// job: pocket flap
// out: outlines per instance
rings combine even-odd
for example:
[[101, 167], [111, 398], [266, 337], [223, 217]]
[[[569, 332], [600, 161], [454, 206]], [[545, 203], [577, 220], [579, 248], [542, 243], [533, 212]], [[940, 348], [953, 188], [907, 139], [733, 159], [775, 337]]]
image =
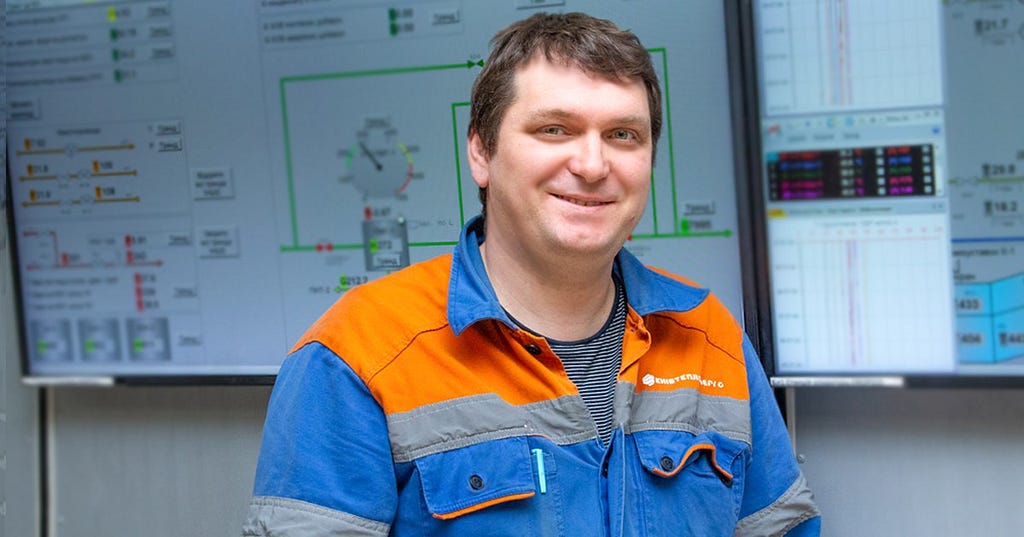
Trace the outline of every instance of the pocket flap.
[[734, 477], [731, 469], [736, 458], [747, 449], [747, 444], [714, 432], [708, 432], [697, 435], [676, 431], [644, 431], [633, 434], [642, 466], [650, 473], [665, 478], [671, 478], [678, 474], [684, 467], [696, 465], [702, 454], [708, 462], [708, 465], [723, 482], [730, 486]]
[[500, 503], [532, 497], [536, 493], [529, 448], [526, 438], [517, 437], [484, 442], [470, 446], [421, 457], [415, 463], [421, 477], [425, 502], [433, 517], [444, 520], [450, 519]]

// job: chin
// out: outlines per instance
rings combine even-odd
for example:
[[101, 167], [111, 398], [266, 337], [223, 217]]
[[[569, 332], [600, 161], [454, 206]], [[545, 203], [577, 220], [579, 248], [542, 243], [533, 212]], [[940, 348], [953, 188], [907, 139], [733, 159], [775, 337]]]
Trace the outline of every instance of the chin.
[[620, 249], [623, 243], [609, 241], [607, 238], [598, 240], [591, 237], [571, 237], [561, 241], [561, 246], [567, 253], [580, 256], [613, 255]]

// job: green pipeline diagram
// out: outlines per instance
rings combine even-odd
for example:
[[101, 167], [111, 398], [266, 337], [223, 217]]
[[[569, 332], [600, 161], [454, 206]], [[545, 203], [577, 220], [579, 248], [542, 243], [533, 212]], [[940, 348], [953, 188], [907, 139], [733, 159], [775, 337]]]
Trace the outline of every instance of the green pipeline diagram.
[[[462, 224], [477, 210], [476, 185], [469, 176], [463, 153], [469, 107], [465, 97], [483, 62], [477, 58], [455, 63], [326, 73], [284, 77], [279, 82], [285, 176], [287, 181], [287, 232], [281, 252], [364, 251], [367, 271], [388, 270], [409, 264], [408, 248], [450, 245]], [[730, 237], [734, 232], [716, 224], [714, 202], [690, 202], [683, 211], [675, 159], [667, 53], [664, 48], [650, 49], [662, 83], [665, 116], [658, 161], [652, 171], [649, 207], [634, 233], [633, 239]], [[439, 125], [450, 125], [451, 136], [438, 136]]]

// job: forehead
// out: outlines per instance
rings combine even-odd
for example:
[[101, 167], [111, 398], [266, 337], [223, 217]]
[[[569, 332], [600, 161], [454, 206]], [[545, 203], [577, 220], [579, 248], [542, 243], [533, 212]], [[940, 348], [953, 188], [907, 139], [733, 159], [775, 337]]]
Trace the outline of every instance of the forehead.
[[537, 108], [548, 108], [564, 110], [577, 110], [588, 113], [598, 110], [610, 113], [617, 112], [632, 116], [640, 115], [649, 120], [649, 111], [646, 87], [640, 78], [614, 78], [584, 70], [574, 63], [548, 59], [542, 54], [538, 54], [515, 70], [512, 109]]

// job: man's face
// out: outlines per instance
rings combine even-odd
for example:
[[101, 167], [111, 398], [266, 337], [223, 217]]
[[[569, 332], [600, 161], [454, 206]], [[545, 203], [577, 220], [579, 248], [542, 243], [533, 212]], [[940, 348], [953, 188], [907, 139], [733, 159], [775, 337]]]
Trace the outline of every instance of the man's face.
[[515, 80], [515, 99], [503, 117], [495, 153], [487, 157], [481, 140], [474, 132], [469, 139], [469, 161], [476, 184], [487, 189], [487, 243], [497, 242], [516, 255], [538, 256], [615, 255], [643, 214], [649, 192], [652, 161], [651, 121], [645, 88], [639, 80], [622, 81], [593, 76], [575, 67], [552, 63], [540, 55], [518, 70]]

